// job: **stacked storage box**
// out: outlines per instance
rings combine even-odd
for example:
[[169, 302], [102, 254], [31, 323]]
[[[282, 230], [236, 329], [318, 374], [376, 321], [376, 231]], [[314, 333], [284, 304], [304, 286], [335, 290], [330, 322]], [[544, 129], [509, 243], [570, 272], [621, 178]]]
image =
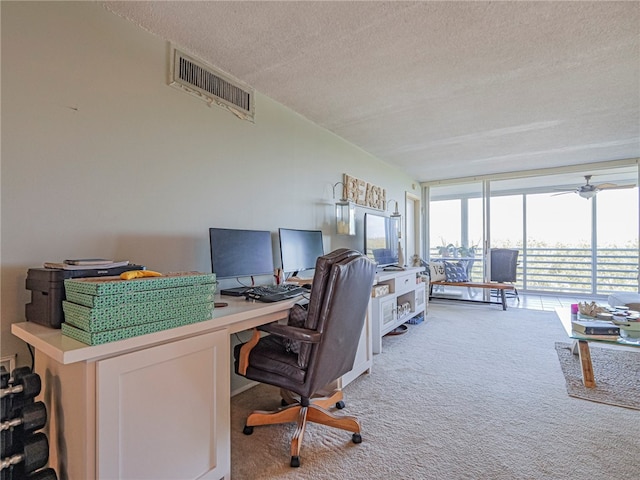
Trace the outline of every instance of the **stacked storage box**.
[[96, 345], [154, 332], [183, 325], [211, 319], [214, 307], [215, 275], [195, 272], [169, 273], [161, 277], [146, 277], [129, 280], [123, 280], [118, 277], [81, 278], [65, 280], [66, 300], [62, 303], [66, 322], [61, 325], [63, 334], [90, 345]]

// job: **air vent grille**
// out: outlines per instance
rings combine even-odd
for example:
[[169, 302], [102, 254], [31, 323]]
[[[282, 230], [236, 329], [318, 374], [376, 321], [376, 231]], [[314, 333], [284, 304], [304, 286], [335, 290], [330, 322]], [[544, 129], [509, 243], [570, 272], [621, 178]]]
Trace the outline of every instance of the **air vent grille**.
[[214, 104], [230, 111], [239, 117], [252, 121], [254, 116], [254, 94], [253, 90], [245, 86], [240, 82], [204, 63], [194, 59], [174, 48], [172, 58], [171, 85], [179, 88], [206, 101], [210, 105]]

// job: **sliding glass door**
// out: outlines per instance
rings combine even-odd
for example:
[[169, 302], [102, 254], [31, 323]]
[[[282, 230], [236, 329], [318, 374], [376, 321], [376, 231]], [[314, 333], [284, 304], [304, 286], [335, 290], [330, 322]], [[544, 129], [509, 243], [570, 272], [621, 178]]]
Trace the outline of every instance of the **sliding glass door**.
[[639, 274], [639, 264], [638, 253], [639, 249], [638, 234], [639, 229], [638, 188], [605, 191], [606, 195], [598, 194], [593, 213], [597, 227], [594, 232], [594, 263], [597, 267], [593, 274], [598, 293], [606, 294], [617, 291], [638, 291]]
[[639, 229], [638, 164], [632, 163], [627, 165], [592, 165], [590, 171], [582, 171], [575, 167], [569, 171], [538, 171], [516, 178], [485, 178], [481, 182], [447, 181], [424, 185], [428, 204], [426, 219], [429, 258], [456, 257], [473, 246], [475, 255], [485, 261], [474, 261], [472, 271], [473, 281], [490, 278], [490, 266], [485, 263], [490, 248], [518, 248], [517, 288], [523, 291], [576, 294], [606, 295], [616, 291], [639, 291]]
[[474, 281], [482, 281], [484, 277], [484, 219], [483, 184], [477, 182], [460, 185], [444, 186], [435, 186], [429, 189], [428, 227], [429, 257], [433, 260], [446, 260], [454, 262], [466, 267], [468, 278]]

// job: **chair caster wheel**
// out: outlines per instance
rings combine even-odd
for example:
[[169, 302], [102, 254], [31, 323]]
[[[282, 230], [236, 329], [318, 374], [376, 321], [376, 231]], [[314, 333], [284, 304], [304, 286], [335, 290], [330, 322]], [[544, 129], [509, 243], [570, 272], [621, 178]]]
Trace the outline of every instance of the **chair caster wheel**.
[[291, 459], [290, 466], [296, 468], [300, 466], [300, 460], [299, 456], [292, 456]]
[[362, 442], [362, 439], [361, 434], [357, 433], [354, 433], [352, 436], [352, 441], [354, 444], [358, 444]]
[[341, 409], [345, 408], [345, 403], [341, 400], [337, 402], [336, 402], [335, 406], [337, 409]]
[[253, 432], [254, 427], [252, 426], [246, 426], [246, 424], [243, 430], [243, 433], [246, 435], [251, 435]]

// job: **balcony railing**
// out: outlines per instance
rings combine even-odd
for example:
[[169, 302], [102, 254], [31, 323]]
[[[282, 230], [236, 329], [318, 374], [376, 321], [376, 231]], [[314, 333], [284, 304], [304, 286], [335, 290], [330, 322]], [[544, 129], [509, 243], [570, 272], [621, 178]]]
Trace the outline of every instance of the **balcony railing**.
[[[634, 248], [601, 248], [593, 252], [587, 248], [548, 248], [527, 248], [526, 251], [520, 250], [516, 284], [518, 289], [523, 291], [557, 293], [573, 293], [599, 295], [607, 295], [613, 292], [639, 292], [638, 250]], [[479, 279], [483, 277], [482, 261], [475, 261], [471, 271], [472, 278]], [[434, 251], [433, 257], [439, 257]], [[481, 258], [481, 253], [475, 256]]]

